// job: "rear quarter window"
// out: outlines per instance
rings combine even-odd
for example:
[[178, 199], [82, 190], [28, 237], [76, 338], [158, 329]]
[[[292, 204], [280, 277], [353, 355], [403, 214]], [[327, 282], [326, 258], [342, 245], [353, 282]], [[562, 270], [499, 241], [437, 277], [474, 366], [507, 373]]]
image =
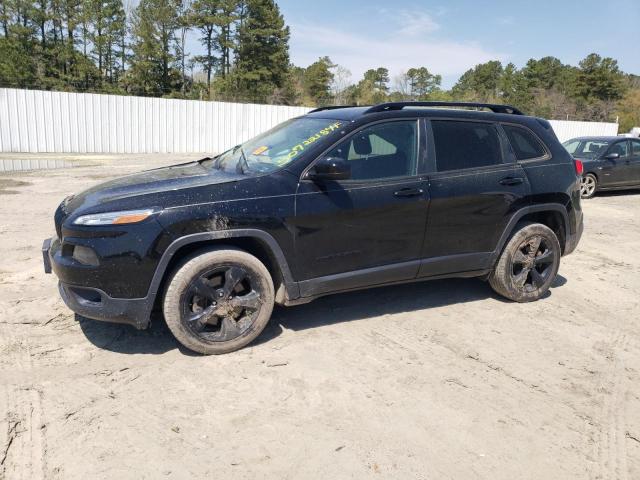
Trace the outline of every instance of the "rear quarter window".
[[526, 160], [540, 158], [546, 156], [546, 151], [540, 140], [532, 133], [527, 129], [521, 127], [510, 125], [502, 125], [503, 128], [508, 138], [517, 160]]

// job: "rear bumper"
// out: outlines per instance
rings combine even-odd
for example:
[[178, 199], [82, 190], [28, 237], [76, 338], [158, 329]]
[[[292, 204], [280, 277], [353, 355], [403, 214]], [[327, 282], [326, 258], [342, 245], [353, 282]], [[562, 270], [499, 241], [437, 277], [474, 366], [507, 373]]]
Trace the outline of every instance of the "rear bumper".
[[584, 227], [583, 218], [581, 214], [575, 233], [568, 235], [565, 246], [564, 255], [568, 255], [572, 253], [576, 248], [580, 240], [583, 233]]
[[[146, 298], [113, 298], [100, 289], [74, 285], [59, 280], [59, 292], [67, 307], [77, 314], [90, 319], [115, 323], [131, 325], [139, 329], [148, 328], [153, 302]], [[56, 264], [57, 257], [52, 250], [52, 242], [50, 238], [43, 242], [42, 251], [45, 273], [51, 273], [53, 268], [57, 274], [60, 266]]]

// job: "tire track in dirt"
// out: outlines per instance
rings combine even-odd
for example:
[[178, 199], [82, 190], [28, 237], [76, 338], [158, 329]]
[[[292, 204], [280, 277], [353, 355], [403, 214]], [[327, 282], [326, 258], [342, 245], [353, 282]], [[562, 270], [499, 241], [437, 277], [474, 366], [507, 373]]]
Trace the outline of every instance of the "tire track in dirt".
[[[37, 480], [46, 478], [46, 441], [45, 434], [46, 426], [42, 403], [42, 390], [26, 382], [18, 384], [2, 381], [5, 403], [5, 420], [7, 424], [8, 432], [4, 447], [0, 448], [0, 452], [4, 452], [0, 472], [0, 478], [15, 480]], [[18, 335], [14, 333], [16, 327], [10, 328], [3, 327], [3, 338], [11, 347], [7, 349], [10, 355], [12, 364], [26, 372], [31, 371], [33, 367], [28, 340], [22, 341]]]
[[626, 441], [627, 443], [625, 396], [627, 392], [627, 378], [624, 363], [620, 353], [626, 349], [629, 343], [628, 336], [621, 332], [617, 332], [612, 341], [599, 348], [609, 362], [609, 366], [602, 376], [597, 391], [602, 392], [602, 406], [600, 411], [598, 440], [595, 446], [598, 469], [594, 479], [599, 480], [628, 480], [628, 474]]

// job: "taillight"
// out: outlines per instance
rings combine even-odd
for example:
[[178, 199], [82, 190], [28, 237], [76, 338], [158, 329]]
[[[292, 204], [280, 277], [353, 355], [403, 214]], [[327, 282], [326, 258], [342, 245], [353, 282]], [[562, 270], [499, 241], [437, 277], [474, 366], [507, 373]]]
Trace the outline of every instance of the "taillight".
[[584, 166], [582, 161], [576, 159], [575, 161], [574, 159], [575, 164], [575, 168], [577, 175], [582, 175], [584, 171]]

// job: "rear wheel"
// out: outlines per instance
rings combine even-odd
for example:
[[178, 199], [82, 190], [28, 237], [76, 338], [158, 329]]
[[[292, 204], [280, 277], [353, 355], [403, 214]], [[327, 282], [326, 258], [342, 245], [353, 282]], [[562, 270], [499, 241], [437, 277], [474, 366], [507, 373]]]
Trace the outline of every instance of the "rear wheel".
[[591, 198], [595, 195], [597, 188], [597, 179], [594, 174], [589, 173], [584, 175], [581, 179], [581, 183], [580, 190], [582, 198], [587, 199]]
[[528, 302], [537, 300], [545, 294], [554, 280], [558, 271], [561, 253], [561, 249], [555, 233], [549, 228], [543, 224], [529, 223], [521, 226], [507, 243], [494, 270], [489, 278], [490, 284], [495, 291], [501, 295], [516, 302]]
[[266, 267], [255, 257], [241, 250], [225, 248], [217, 250], [200, 252], [190, 257], [175, 270], [170, 279], [164, 296], [163, 311], [168, 326], [178, 341], [191, 350], [204, 354], [221, 354], [240, 349], [255, 339], [265, 328], [270, 318], [274, 303], [274, 289], [271, 277]]

